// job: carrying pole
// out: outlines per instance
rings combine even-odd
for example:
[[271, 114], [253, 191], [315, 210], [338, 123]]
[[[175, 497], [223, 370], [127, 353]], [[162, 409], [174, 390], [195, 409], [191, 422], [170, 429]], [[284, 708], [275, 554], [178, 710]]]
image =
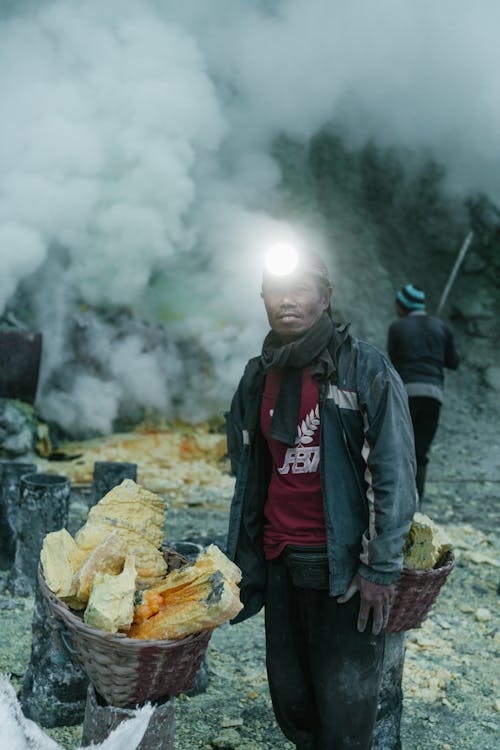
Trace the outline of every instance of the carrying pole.
[[471, 230], [467, 235], [462, 245], [447, 282], [442, 294], [436, 311], [436, 315], [440, 315], [457, 274], [461, 264], [463, 261], [471, 243], [473, 236], [473, 231]]

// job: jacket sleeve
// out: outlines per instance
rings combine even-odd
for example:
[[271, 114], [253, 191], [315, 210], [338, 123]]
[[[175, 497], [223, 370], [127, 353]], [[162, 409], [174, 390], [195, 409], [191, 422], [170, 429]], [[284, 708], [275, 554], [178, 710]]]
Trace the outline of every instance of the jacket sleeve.
[[360, 403], [363, 414], [364, 430], [363, 457], [365, 464], [365, 474], [369, 524], [363, 536], [359, 573], [368, 579], [381, 584], [389, 584], [398, 579], [403, 563], [402, 549], [417, 505], [417, 495], [415, 477], [416, 470], [413, 431], [408, 405], [407, 395], [401, 379], [385, 357], [379, 353], [379, 357], [370, 357], [371, 364], [363, 378], [364, 388], [360, 388]]
[[243, 432], [242, 428], [243, 420], [243, 383], [241, 380], [237, 389], [233, 396], [231, 403], [229, 412], [225, 413], [226, 425], [227, 449], [231, 467], [232, 474], [236, 476], [238, 472], [240, 458], [243, 446]]
[[232, 474], [236, 476], [238, 472], [241, 454], [242, 454], [245, 431], [245, 420], [249, 402], [251, 396], [250, 391], [250, 387], [257, 369], [259, 358], [257, 357], [250, 360], [246, 365], [245, 370], [231, 401], [230, 410], [225, 413], [226, 425], [227, 448], [230, 461]]

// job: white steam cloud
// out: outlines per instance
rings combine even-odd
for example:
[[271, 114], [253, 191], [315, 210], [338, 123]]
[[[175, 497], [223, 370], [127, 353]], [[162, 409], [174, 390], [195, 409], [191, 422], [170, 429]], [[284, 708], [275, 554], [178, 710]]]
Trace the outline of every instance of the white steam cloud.
[[[265, 319], [255, 315], [261, 254], [264, 245], [297, 230], [266, 215], [281, 177], [269, 149], [279, 132], [305, 142], [329, 121], [339, 124], [355, 146], [372, 137], [380, 144], [427, 151], [447, 165], [450, 190], [483, 190], [499, 201], [500, 103], [498, 92], [500, 5], [493, 0], [478, 4], [449, 0], [351, 0], [217, 0], [180, 3], [176, 0], [88, 0], [36, 0], [13, 3], [0, 20], [0, 255], [0, 313], [23, 281], [45, 271], [31, 287], [44, 339], [44, 383], [64, 359], [64, 330], [68, 312], [81, 305], [151, 308], [152, 281], [158, 271], [173, 277], [170, 296], [162, 301], [171, 317], [184, 316], [186, 330], [193, 328], [217, 354], [217, 373], [224, 389], [234, 383], [241, 361], [261, 335]], [[110, 331], [101, 331], [102, 357], [109, 359], [106, 386], [82, 368], [64, 394], [48, 390], [42, 411], [68, 428], [79, 420], [103, 432], [110, 428], [121, 399], [131, 398], [144, 406], [168, 411], [179, 370], [175, 346], [166, 359], [144, 351], [134, 334], [117, 344]], [[192, 275], [194, 253], [209, 259], [205, 274]], [[250, 325], [245, 336], [234, 336], [235, 326], [220, 323], [240, 320]]]

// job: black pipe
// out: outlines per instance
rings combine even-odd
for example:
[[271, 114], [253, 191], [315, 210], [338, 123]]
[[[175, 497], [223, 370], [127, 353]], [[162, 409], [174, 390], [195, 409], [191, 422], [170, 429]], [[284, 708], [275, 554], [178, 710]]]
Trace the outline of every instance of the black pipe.
[[28, 596], [34, 594], [39, 559], [44, 537], [48, 533], [67, 526], [71, 485], [70, 479], [61, 475], [36, 473], [21, 476], [18, 515], [18, 530], [14, 563], [9, 575], [9, 586], [13, 594], [20, 596]]
[[91, 505], [95, 504], [108, 492], [125, 479], [131, 479], [136, 482], [137, 476], [137, 463], [102, 461], [95, 461], [94, 466], [91, 500]]
[[32, 623], [31, 656], [28, 668], [24, 675], [22, 686], [21, 701], [24, 714], [29, 718], [45, 727], [54, 727], [81, 724], [84, 718], [87, 690], [89, 682], [88, 677], [71, 651], [72, 645], [62, 622], [56, 619], [42, 592], [37, 579], [34, 597], [34, 611]]
[[17, 522], [21, 476], [36, 472], [37, 468], [35, 464], [20, 462], [0, 461], [0, 568], [5, 569], [10, 568], [14, 560], [17, 536]]

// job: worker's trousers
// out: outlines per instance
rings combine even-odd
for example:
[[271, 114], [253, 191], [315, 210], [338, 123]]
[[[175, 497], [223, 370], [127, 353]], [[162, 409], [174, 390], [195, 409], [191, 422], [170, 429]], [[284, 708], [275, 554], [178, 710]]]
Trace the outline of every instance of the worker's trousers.
[[276, 718], [285, 736], [301, 750], [370, 750], [376, 717], [384, 650], [384, 635], [374, 636], [371, 632], [371, 618], [364, 633], [358, 633], [356, 626], [359, 604], [358, 593], [346, 604], [340, 604], [324, 590], [293, 585], [287, 560], [283, 555], [268, 562], [268, 579], [265, 608], [267, 670], [271, 697]]
[[426, 466], [428, 462], [428, 454], [438, 426], [441, 404], [437, 399], [427, 397], [409, 396], [409, 406], [414, 433], [416, 460], [418, 466]]

